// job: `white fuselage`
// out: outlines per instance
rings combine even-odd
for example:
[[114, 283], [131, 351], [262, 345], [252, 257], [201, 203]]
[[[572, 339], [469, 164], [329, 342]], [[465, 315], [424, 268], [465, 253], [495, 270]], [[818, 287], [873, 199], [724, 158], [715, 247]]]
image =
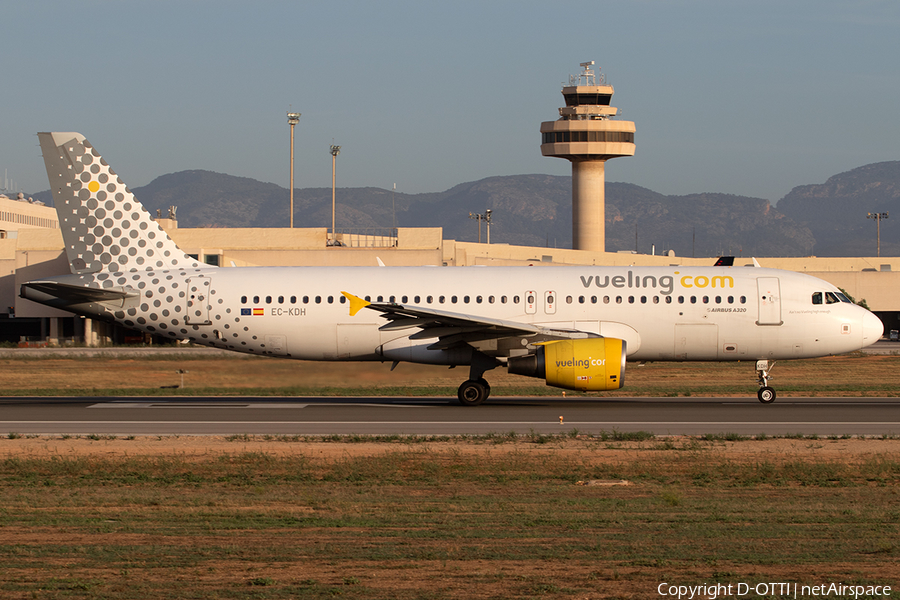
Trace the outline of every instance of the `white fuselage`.
[[[747, 360], [815, 357], [852, 351], [873, 343], [882, 332], [879, 320], [866, 310], [847, 302], [814, 303], [813, 294], [838, 291], [825, 281], [797, 273], [750, 267], [569, 267], [284, 267], [204, 268], [61, 277], [57, 281], [137, 292], [136, 297], [110, 303], [95, 303], [72, 308], [155, 334], [243, 352], [312, 360], [409, 360], [441, 364], [462, 363], [452, 352], [424, 349], [436, 340], [408, 340], [418, 329], [379, 331], [385, 321], [378, 312], [364, 310], [352, 317], [342, 291], [376, 302], [392, 302], [484, 318], [494, 318], [625, 339], [629, 360]], [[500, 358], [516, 354], [518, 350], [487, 345], [478, 349]]]

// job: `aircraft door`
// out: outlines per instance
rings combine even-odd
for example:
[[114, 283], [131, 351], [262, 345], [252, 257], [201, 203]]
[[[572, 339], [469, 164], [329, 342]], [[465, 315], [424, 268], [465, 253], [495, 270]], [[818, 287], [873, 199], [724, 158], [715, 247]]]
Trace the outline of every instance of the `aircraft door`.
[[779, 278], [775, 277], [757, 277], [758, 287], [758, 296], [759, 314], [757, 325], [774, 326], [779, 326], [783, 324], [781, 314], [780, 291], [780, 283]]
[[525, 314], [536, 314], [536, 291], [525, 291]]
[[211, 280], [209, 277], [198, 276], [187, 278], [187, 287], [185, 323], [192, 325], [207, 325], [211, 324], [210, 315], [210, 302]]
[[546, 314], [556, 314], [556, 306], [557, 296], [554, 291], [545, 291], [544, 296], [544, 308]]

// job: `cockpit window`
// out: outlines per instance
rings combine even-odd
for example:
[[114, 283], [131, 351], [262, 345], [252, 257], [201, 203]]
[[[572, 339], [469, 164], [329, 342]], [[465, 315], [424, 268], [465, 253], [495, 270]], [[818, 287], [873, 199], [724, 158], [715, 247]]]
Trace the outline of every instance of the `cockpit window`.
[[848, 303], [852, 303], [852, 301], [846, 296], [842, 293], [839, 292], [835, 294], [840, 300], [842, 302]]
[[814, 292], [812, 295], [812, 304], [815, 305], [819, 305], [823, 304], [823, 296], [822, 292]]
[[825, 296], [826, 304], [831, 304], [838, 303], [841, 301], [840, 300], [835, 293], [831, 292], [825, 292]]

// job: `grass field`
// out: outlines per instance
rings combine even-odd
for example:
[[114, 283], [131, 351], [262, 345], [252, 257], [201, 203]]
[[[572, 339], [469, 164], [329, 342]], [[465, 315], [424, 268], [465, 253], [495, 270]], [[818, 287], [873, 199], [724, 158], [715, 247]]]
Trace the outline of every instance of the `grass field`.
[[[498, 436], [467, 441], [370, 443], [314, 442], [282, 438], [263, 441], [235, 435], [211, 450], [202, 441], [50, 439], [0, 441], [0, 598], [142, 599], [286, 598], [415, 599], [476, 598], [653, 598], [660, 582], [677, 584], [785, 582], [900, 586], [900, 464], [897, 440], [773, 440], [730, 443], [689, 438], [620, 442], [573, 436], [534, 440]], [[630, 483], [616, 486], [577, 485], [598, 480]]]
[[[775, 582], [892, 586], [896, 596], [900, 581], [900, 439], [814, 438], [727, 441], [732, 437], [676, 438], [617, 434], [591, 438], [574, 432], [556, 437], [502, 435], [452, 439], [387, 438], [199, 437], [112, 439], [100, 436], [54, 438], [10, 435], [0, 439], [0, 598], [145, 600], [242, 598], [455, 599], [484, 598], [659, 598], [657, 586]], [[70, 359], [0, 359], [0, 391], [7, 395], [64, 394], [445, 395], [452, 398], [468, 370], [403, 364], [391, 374], [388, 364], [310, 363], [241, 356], [232, 358]], [[899, 395], [895, 375], [900, 357], [847, 356], [778, 363], [775, 385], [781, 395]], [[653, 363], [628, 366], [625, 388], [615, 396], [755, 395], [754, 363]], [[488, 373], [495, 394], [562, 394], [557, 390], [498, 370]], [[160, 389], [180, 382], [179, 369], [185, 370], [185, 390]], [[628, 485], [578, 485], [626, 481]]]
[[[0, 395], [276, 395], [280, 396], [321, 395], [402, 395], [455, 397], [458, 385], [468, 377], [468, 367], [453, 369], [425, 365], [403, 364], [391, 372], [389, 363], [321, 363], [246, 356], [216, 357], [150, 357], [142, 359], [103, 358], [0, 358]], [[848, 355], [816, 359], [777, 362], [772, 383], [780, 396], [866, 395], [871, 396], [900, 396], [900, 356]], [[757, 388], [754, 361], [729, 363], [667, 363], [627, 364], [624, 388], [613, 392], [603, 392], [602, 396], [754, 396]], [[486, 372], [494, 395], [563, 395], [561, 390], [544, 385], [541, 380], [507, 374], [504, 368]], [[170, 389], [182, 382], [178, 370], [184, 370], [184, 389]]]

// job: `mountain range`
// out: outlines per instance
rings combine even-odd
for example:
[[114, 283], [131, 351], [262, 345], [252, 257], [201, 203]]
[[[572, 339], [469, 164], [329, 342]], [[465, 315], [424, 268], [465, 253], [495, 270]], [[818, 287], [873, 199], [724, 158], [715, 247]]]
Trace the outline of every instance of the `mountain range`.
[[[606, 186], [607, 251], [663, 252], [672, 249], [679, 256], [739, 255], [744, 256], [874, 256], [876, 252], [876, 224], [866, 216], [868, 212], [893, 212], [900, 220], [900, 160], [867, 165], [830, 177], [825, 183], [797, 186], [774, 206], [764, 199], [716, 193], [667, 196], [633, 184], [609, 182]], [[336, 229], [390, 228], [394, 223], [401, 227], [442, 227], [445, 240], [478, 241], [478, 225], [468, 214], [492, 210], [491, 243], [571, 248], [571, 178], [566, 176], [520, 175], [488, 178], [458, 185], [443, 192], [416, 194], [397, 193], [376, 187], [336, 189]], [[180, 227], [284, 227], [288, 225], [289, 191], [275, 184], [208, 171], [190, 170], [164, 175], [132, 191], [151, 213], [175, 205]], [[328, 227], [331, 223], [331, 188], [298, 188], [294, 190], [295, 227]], [[900, 256], [900, 226], [889, 219], [881, 221], [881, 255]], [[49, 203], [51, 194], [47, 191], [33, 196]]]

